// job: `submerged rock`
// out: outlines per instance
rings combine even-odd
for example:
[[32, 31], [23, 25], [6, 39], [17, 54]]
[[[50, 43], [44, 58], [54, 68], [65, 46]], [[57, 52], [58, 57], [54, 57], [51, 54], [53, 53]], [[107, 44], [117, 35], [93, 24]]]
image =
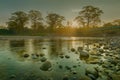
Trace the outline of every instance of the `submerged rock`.
[[94, 80], [98, 78], [99, 76], [99, 72], [98, 74], [97, 68], [88, 68], [90, 67], [86, 68], [86, 70], [85, 74], [90, 77], [90, 78]]
[[69, 55], [65, 55], [65, 59], [66, 57], [67, 59], [71, 57]]
[[87, 76], [81, 76], [79, 80], [93, 80]]
[[41, 62], [45, 62], [47, 59], [48, 58], [42, 57], [40, 60]]
[[61, 58], [64, 58], [64, 56], [62, 55], [58, 56]]
[[77, 74], [77, 72], [76, 71], [72, 71], [72, 74]]
[[10, 79], [12, 79], [16, 78], [16, 75], [12, 75], [11, 74]]
[[41, 65], [40, 69], [44, 71], [48, 71], [52, 66], [51, 62], [50, 61], [46, 61]]
[[77, 50], [79, 51], [83, 50], [83, 47], [78, 47]]
[[73, 64], [73, 68], [76, 68], [78, 66], [74, 65]]
[[72, 50], [70, 51], [75, 52], [75, 49], [73, 48], [70, 49]]
[[65, 75], [62, 80], [69, 80], [69, 79], [68, 75]]
[[87, 60], [89, 57], [89, 53], [88, 53], [84, 51], [80, 51], [80, 59], [83, 60]]
[[61, 65], [59, 65], [59, 68], [62, 69], [64, 67]]
[[71, 67], [67, 66], [65, 66], [66, 69], [71, 71]]
[[39, 57], [35, 54], [31, 54], [32, 58], [33, 59], [37, 59]]
[[29, 54], [24, 54], [23, 56], [24, 58], [28, 58], [29, 56]]
[[120, 75], [114, 74], [111, 75], [112, 79], [113, 80], [120, 80]]
[[42, 57], [46, 55], [43, 53], [38, 54], [41, 56], [39, 57]]

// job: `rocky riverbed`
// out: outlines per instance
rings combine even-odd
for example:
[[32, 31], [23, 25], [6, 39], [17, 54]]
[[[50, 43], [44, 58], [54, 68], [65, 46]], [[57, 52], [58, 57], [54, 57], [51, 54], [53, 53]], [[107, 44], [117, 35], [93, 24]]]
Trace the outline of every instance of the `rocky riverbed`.
[[23, 40], [10, 40], [8, 39], [4, 40], [0, 40], [0, 67], [0, 79], [3, 80], [119, 80], [120, 78], [120, 40], [119, 38], [115, 38], [91, 39], [77, 39], [73, 38], [68, 40], [60, 39], [52, 40], [46, 39], [42, 40], [36, 39], [38, 40], [33, 39]]

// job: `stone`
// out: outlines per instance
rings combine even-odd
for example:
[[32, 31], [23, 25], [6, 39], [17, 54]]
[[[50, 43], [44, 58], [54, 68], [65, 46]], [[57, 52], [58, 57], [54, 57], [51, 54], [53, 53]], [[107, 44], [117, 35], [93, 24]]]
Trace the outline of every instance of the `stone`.
[[113, 80], [120, 80], [120, 75], [114, 74], [111, 75], [112, 79]]
[[64, 67], [61, 65], [59, 65], [59, 68], [62, 69]]
[[16, 78], [16, 74], [15, 76], [14, 74], [10, 76], [10, 79], [12, 79]]
[[46, 49], [46, 47], [41, 48], [44, 49]]
[[76, 71], [72, 71], [72, 74], [77, 74], [77, 72]]
[[71, 67], [67, 66], [65, 66], [66, 69], [71, 71]]
[[40, 69], [43, 71], [48, 71], [52, 66], [51, 62], [50, 61], [46, 61], [41, 65]]
[[45, 62], [47, 59], [48, 58], [42, 57], [40, 60], [41, 62]]
[[46, 55], [43, 53], [38, 54], [41, 56], [39, 57], [42, 57]]
[[61, 58], [64, 58], [64, 56], [62, 55], [58, 56]]
[[93, 80], [87, 76], [82, 76], [78, 79], [81, 80]]
[[65, 75], [62, 80], [69, 80], [69, 79], [68, 75]]
[[76, 68], [78, 66], [74, 65], [73, 64], [73, 68]]
[[89, 53], [85, 52], [86, 51], [81, 51], [80, 54], [80, 59], [83, 60], [87, 60], [89, 57]]
[[69, 55], [65, 55], [65, 59], [66, 57], [67, 59], [71, 57]]
[[86, 71], [85, 74], [93, 79], [93, 78], [97, 78], [99, 74], [97, 70], [95, 69], [97, 68], [92, 68], [88, 67], [87, 69], [86, 67]]
[[28, 58], [29, 56], [29, 54], [24, 54], [23, 56], [24, 58]]
[[37, 59], [39, 57], [35, 54], [31, 54], [32, 58], [33, 59]]
[[79, 51], [83, 50], [83, 47], [78, 47], [77, 50]]
[[73, 48], [71, 48], [71, 51], [73, 52], [77, 51]]

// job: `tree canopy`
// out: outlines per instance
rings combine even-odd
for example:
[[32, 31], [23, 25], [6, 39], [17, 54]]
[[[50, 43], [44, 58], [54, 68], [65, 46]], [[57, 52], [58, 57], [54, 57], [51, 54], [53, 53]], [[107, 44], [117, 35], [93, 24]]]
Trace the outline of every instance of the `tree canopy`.
[[42, 20], [43, 20], [41, 12], [36, 10], [30, 10], [28, 15], [29, 15], [30, 20], [32, 25], [31, 24], [31, 28], [34, 30], [37, 30], [41, 27], [43, 26]]
[[50, 28], [53, 29], [58, 28], [63, 26], [62, 22], [65, 20], [64, 16], [62, 16], [58, 14], [54, 13], [51, 13], [46, 16], [47, 22]]
[[90, 5], [91, 6], [86, 6], [82, 8], [82, 9], [79, 13], [79, 15], [74, 19], [77, 20], [80, 24], [81, 25], [84, 27], [94, 27], [98, 25], [98, 23], [102, 22], [101, 21], [100, 17], [103, 12], [102, 10], [101, 10], [97, 7], [92, 6]]
[[8, 26], [8, 29], [12, 29], [17, 32], [18, 32], [22, 31], [25, 26], [25, 24], [26, 24], [28, 20], [28, 16], [25, 12], [21, 11], [17, 11], [17, 12], [12, 13], [12, 15], [10, 19], [9, 18], [9, 22], [7, 22]]

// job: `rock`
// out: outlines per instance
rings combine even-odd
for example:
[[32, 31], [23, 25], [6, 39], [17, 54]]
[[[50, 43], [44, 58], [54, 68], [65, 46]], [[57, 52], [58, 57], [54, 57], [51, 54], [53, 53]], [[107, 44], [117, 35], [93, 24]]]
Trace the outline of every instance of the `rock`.
[[67, 59], [71, 57], [69, 55], [65, 55], [65, 59], [66, 57]]
[[41, 62], [45, 62], [47, 59], [48, 58], [42, 57], [40, 60]]
[[76, 71], [72, 71], [72, 74], [77, 74], [77, 72]]
[[89, 57], [89, 53], [88, 53], [84, 51], [80, 51], [80, 59], [83, 60], [87, 60]]
[[75, 54], [78, 54], [80, 52], [76, 51], [75, 50]]
[[89, 64], [99, 64], [99, 61], [89, 61]]
[[29, 56], [29, 54], [24, 54], [23, 56], [24, 58], [28, 58]]
[[64, 56], [62, 55], [58, 56], [61, 58], [64, 58]]
[[79, 51], [83, 50], [83, 47], [79, 47], [78, 46], [77, 51]]
[[93, 79], [94, 78], [98, 78], [99, 74], [97, 70], [95, 69], [97, 68], [92, 68], [88, 67], [87, 69], [86, 67], [86, 71], [85, 74]]
[[42, 57], [46, 55], [44, 53], [40, 53], [40, 57]]
[[99, 49], [100, 54], [101, 53], [104, 53], [104, 50], [103, 49]]
[[44, 46], [42, 49], [46, 49]]
[[114, 74], [111, 75], [112, 79], [113, 80], [120, 80], [120, 75]]
[[44, 71], [48, 71], [52, 66], [51, 62], [50, 61], [46, 61], [41, 65], [40, 69]]
[[77, 77], [73, 77], [71, 80], [78, 80]]
[[75, 52], [75, 49], [73, 48], [70, 49], [72, 50], [70, 51]]
[[41, 55], [38, 54], [34, 54], [38, 57]]
[[16, 78], [16, 75], [12, 75], [11, 74], [10, 79], [12, 79]]
[[88, 74], [86, 75], [92, 79], [92, 80], [96, 80], [97, 78], [92, 74]]
[[87, 76], [81, 76], [79, 80], [93, 80]]
[[68, 75], [65, 75], [62, 80], [69, 80], [69, 79]]
[[67, 66], [65, 66], [66, 69], [71, 71], [71, 67]]
[[62, 69], [64, 67], [61, 65], [59, 65], [59, 68]]
[[74, 65], [73, 64], [73, 68], [76, 68], [78, 66]]
[[35, 54], [30, 55], [32, 56], [32, 59], [37, 59], [39, 57]]

